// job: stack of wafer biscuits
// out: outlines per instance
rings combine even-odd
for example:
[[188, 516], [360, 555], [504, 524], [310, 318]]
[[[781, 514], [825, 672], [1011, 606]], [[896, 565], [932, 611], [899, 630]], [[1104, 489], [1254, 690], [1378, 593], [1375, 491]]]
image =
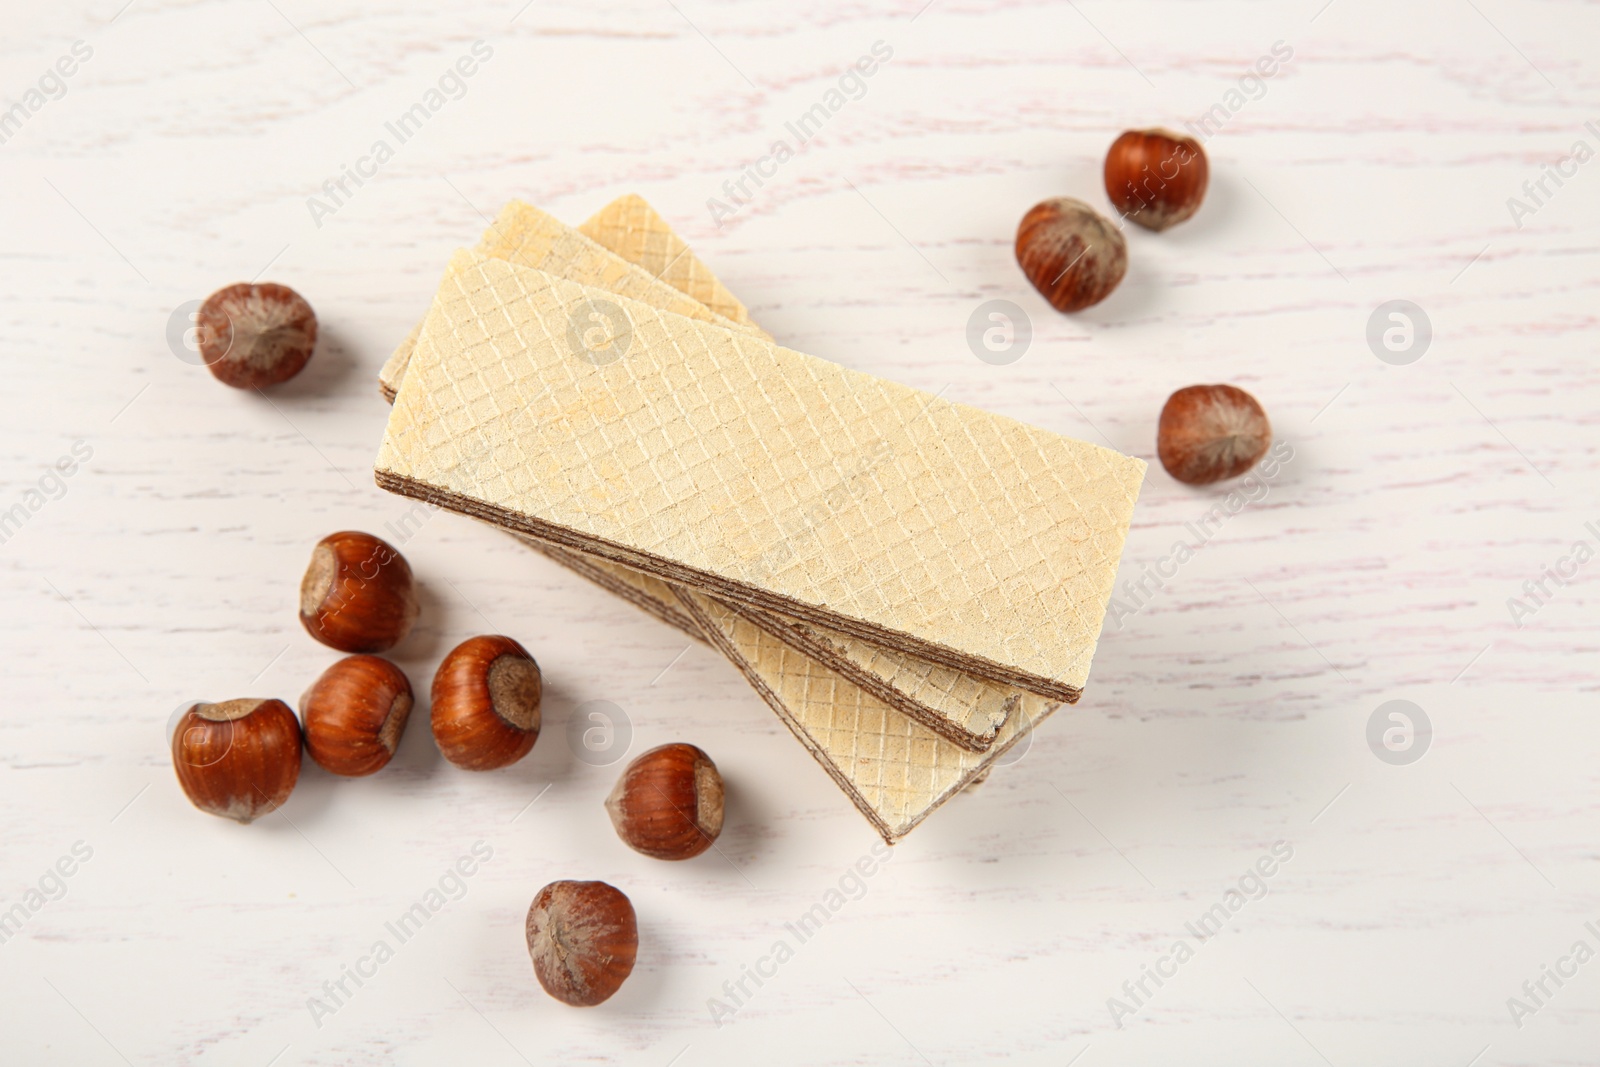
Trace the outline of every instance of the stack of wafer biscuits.
[[487, 521], [725, 654], [885, 839], [893, 843], [992, 764], [1060, 704], [1078, 699], [1089, 667], [1145, 465], [1140, 461], [780, 348], [644, 200], [629, 195], [574, 230], [520, 201], [507, 205], [474, 249], [454, 255], [430, 310], [382, 369], [379, 386], [395, 404], [375, 468], [379, 486]]

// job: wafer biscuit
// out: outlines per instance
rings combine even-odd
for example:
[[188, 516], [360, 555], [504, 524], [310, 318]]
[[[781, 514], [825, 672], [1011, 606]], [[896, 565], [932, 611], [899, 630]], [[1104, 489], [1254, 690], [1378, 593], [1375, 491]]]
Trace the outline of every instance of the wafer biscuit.
[[[547, 274], [463, 251], [454, 256], [416, 346], [424, 366], [405, 375], [375, 471], [381, 486], [673, 581], [1058, 699], [1074, 699], [1086, 678], [1144, 467], [1143, 462], [777, 347], [769, 342]], [[468, 450], [494, 454], [495, 479], [463, 477], [460, 457]], [[598, 319], [610, 332], [601, 343], [590, 336]]]

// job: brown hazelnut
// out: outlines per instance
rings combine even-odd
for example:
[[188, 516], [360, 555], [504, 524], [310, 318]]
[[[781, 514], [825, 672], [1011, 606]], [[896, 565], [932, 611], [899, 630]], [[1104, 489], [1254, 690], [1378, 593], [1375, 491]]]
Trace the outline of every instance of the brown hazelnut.
[[301, 730], [293, 713], [281, 700], [245, 698], [191, 706], [180, 718], [173, 734], [171, 748], [175, 773], [186, 795], [200, 810], [246, 823], [281, 806], [288, 798], [297, 780], [301, 763]]
[[712, 760], [698, 747], [684, 743], [673, 743], [649, 750], [627, 765], [604, 805], [620, 838], [636, 851], [660, 859], [681, 861], [705, 852], [721, 832], [724, 819], [724, 784]]
[[307, 751], [319, 766], [335, 774], [354, 777], [372, 774], [386, 765], [395, 753], [413, 706], [413, 693], [408, 678], [398, 666], [380, 657], [362, 654], [347, 657], [330, 666], [301, 697], [300, 708]]
[[1193, 216], [1202, 204], [1209, 180], [1208, 161], [1198, 139], [1161, 129], [1125, 131], [1110, 147], [1104, 165], [1104, 181], [1109, 200], [1126, 219], [1153, 231], [1162, 231]]
[[1080, 200], [1058, 197], [1038, 204], [1025, 215], [1018, 228], [1015, 245], [1016, 258], [1028, 279], [1057, 311], [1077, 312], [1104, 300], [1122, 280], [1128, 266], [1125, 240], [1113, 224]]
[[441, 751], [450, 762], [468, 770], [490, 770], [516, 763], [532, 749], [540, 732], [542, 681], [537, 663], [518, 642], [507, 637], [493, 635], [472, 637], [451, 651], [440, 665], [431, 684], [432, 730]]
[[1262, 458], [1271, 442], [1271, 426], [1263, 409], [1251, 394], [1229, 384], [1187, 386], [1172, 394], [1163, 406], [1158, 425], [1158, 454], [1163, 467], [1178, 481], [1192, 485], [1206, 485], [1242, 474]]
[[377, 537], [362, 532], [346, 531], [328, 535], [317, 543], [300, 588], [300, 619], [308, 633], [320, 642], [343, 652], [371, 653], [384, 652], [398, 643], [408, 634], [419, 612], [411, 569], [399, 552]]
[[260, 388], [285, 381], [297, 375], [312, 356], [317, 336], [317, 319], [311, 307], [298, 293], [288, 287], [271, 283], [238, 283], [216, 291], [203, 302], [196, 317], [199, 353], [213, 375], [223, 383], [238, 388]]
[[573, 1006], [594, 1006], [611, 997], [631, 973], [637, 956], [638, 936], [635, 912], [627, 896], [613, 886], [599, 881], [557, 881], [542, 888], [533, 900], [526, 918], [526, 938], [535, 973], [541, 985], [553, 997]]

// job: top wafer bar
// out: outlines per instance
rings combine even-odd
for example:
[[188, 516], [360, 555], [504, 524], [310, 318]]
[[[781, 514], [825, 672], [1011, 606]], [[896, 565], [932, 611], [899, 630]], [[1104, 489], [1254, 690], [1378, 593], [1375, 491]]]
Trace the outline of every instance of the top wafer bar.
[[[805, 356], [750, 335], [657, 309], [533, 270], [461, 251], [438, 291], [389, 422], [376, 470], [380, 485], [708, 592], [924, 656], [934, 662], [1061, 699], [1076, 699], [1087, 674], [1144, 467], [1141, 461]], [[466, 461], [488, 455], [493, 477], [479, 480]]]

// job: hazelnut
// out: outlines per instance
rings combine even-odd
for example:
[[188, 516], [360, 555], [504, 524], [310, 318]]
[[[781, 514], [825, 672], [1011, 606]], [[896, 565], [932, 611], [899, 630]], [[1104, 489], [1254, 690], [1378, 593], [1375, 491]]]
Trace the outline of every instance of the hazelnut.
[[1015, 245], [1016, 258], [1031, 283], [1060, 312], [1075, 312], [1098, 303], [1107, 297], [1123, 279], [1127, 265], [1126, 243], [1116, 227], [1086, 204], [1073, 198], [1054, 198], [1038, 204], [1025, 215], [1018, 228]]
[[1163, 129], [1148, 129], [1123, 132], [1110, 147], [1104, 165], [1105, 188], [1110, 201], [1128, 220], [1158, 233], [1191, 217], [1201, 206], [1208, 184], [1208, 162], [1199, 140]]
[[1261, 405], [1248, 393], [1230, 384], [1189, 386], [1170, 395], [1160, 414], [1158, 429], [1158, 454], [1163, 467], [1178, 481], [1192, 485], [1206, 485], [1245, 473], [1263, 456], [1271, 442], [1271, 426]]
[[620, 838], [634, 850], [659, 859], [683, 861], [707, 850], [721, 832], [724, 818], [724, 784], [711, 758], [697, 747], [683, 742], [653, 748], [629, 763], [604, 804]]
[[199, 353], [213, 375], [223, 383], [238, 388], [259, 388], [283, 382], [297, 375], [312, 356], [317, 336], [317, 319], [310, 305], [295, 291], [283, 285], [238, 283], [212, 293], [203, 303], [196, 316]]
[[503, 636], [476, 636], [464, 642], [447, 655], [434, 676], [431, 692], [433, 733], [442, 753], [452, 763], [468, 770], [490, 770], [514, 764], [532, 749], [540, 732], [542, 683], [538, 664], [517, 641]]
[[354, 777], [372, 774], [386, 765], [395, 753], [413, 706], [413, 690], [404, 672], [396, 665], [375, 655], [349, 655], [328, 668], [301, 698], [300, 707], [307, 751], [321, 767], [335, 774]]
[[245, 698], [191, 706], [181, 717], [174, 732], [171, 747], [174, 767], [179, 783], [192, 803], [201, 810], [246, 823], [283, 805], [297, 781], [301, 763], [301, 730], [293, 713], [281, 700]]
[[343, 652], [372, 653], [386, 651], [402, 640], [410, 630], [419, 612], [411, 569], [399, 552], [382, 540], [363, 532], [345, 531], [325, 536], [316, 546], [300, 587], [300, 620], [309, 634], [320, 642]]
[[635, 912], [627, 896], [613, 886], [599, 881], [557, 881], [542, 888], [533, 900], [526, 918], [526, 938], [536, 977], [549, 995], [573, 1006], [594, 1006], [611, 997], [631, 973], [637, 956], [638, 936]]

